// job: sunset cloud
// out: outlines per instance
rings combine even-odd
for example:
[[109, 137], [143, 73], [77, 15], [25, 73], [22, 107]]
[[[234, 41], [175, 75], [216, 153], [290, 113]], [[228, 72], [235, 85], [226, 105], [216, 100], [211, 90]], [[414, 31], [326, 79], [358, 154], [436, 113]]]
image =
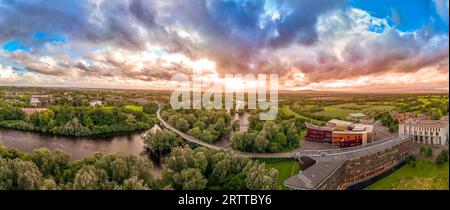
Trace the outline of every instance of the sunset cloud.
[[[211, 77], [221, 77], [229, 73], [279, 73], [280, 87], [293, 90], [306, 89], [328, 90], [333, 89], [393, 89], [401, 86], [441, 89], [448, 85], [448, 1], [430, 0], [426, 11], [421, 11], [423, 7], [404, 8], [396, 1], [382, 10], [360, 1], [274, 0], [191, 0], [151, 1], [137, 0], [31, 1], [0, 1], [0, 85], [14, 84], [19, 85], [93, 86], [139, 88], [174, 88], [170, 80], [177, 73], [192, 74], [193, 69], [202, 66], [203, 72]], [[416, 9], [416, 17], [408, 16], [411, 8]]]

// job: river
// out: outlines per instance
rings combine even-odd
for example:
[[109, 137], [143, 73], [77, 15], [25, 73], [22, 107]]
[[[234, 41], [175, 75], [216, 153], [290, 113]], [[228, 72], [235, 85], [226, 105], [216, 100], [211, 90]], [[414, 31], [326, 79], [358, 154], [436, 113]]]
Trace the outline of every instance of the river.
[[27, 152], [31, 152], [35, 149], [44, 147], [53, 150], [57, 148], [61, 149], [71, 154], [71, 159], [76, 160], [81, 159], [95, 152], [111, 153], [115, 153], [123, 155], [132, 155], [140, 157], [146, 157], [143, 147], [144, 145], [141, 137], [144, 132], [139, 132], [131, 134], [123, 134], [107, 137], [85, 137], [75, 138], [65, 137], [29, 132], [0, 128], [0, 144], [9, 148], [15, 148], [21, 151]]

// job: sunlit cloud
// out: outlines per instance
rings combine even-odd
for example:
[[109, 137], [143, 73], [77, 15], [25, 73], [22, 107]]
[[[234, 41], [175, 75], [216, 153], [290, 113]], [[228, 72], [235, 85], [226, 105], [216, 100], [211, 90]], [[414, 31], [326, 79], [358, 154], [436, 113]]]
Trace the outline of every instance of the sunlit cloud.
[[400, 86], [414, 88], [444, 89], [448, 81], [448, 1], [429, 0], [430, 8], [426, 11], [417, 11], [417, 16], [428, 21], [411, 24], [401, 7], [397, 5], [387, 12], [358, 7], [346, 1], [276, 1], [268, 0], [254, 1], [194, 0], [190, 1], [96, 0], [73, 1], [61, 0], [50, 4], [39, 1], [27, 2], [1, 1], [0, 6], [0, 56], [1, 74], [0, 85], [39, 85], [130, 88], [173, 89], [177, 85], [170, 79], [177, 73], [193, 76], [195, 71], [201, 71], [200, 79], [206, 81], [217, 81], [224, 84], [226, 88], [242, 89], [244, 81], [222, 79], [228, 74], [279, 74], [280, 88], [290, 90], [368, 90], [391, 89]]

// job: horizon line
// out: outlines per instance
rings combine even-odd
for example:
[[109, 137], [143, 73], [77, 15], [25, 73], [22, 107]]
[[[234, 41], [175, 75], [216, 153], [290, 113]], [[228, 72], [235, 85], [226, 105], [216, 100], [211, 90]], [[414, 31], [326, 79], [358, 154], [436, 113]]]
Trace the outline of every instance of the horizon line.
[[[313, 92], [319, 92], [326, 93], [324, 92], [335, 93], [351, 93], [356, 94], [354, 93], [381, 94], [413, 94], [448, 94], [450, 93], [449, 89], [436, 90], [436, 89], [432, 90], [428, 89], [429, 90], [404, 90], [406, 89], [400, 90], [396, 89], [390, 90], [363, 90], [359, 91], [357, 90], [324, 90], [310, 89], [298, 90], [280, 89], [279, 91], [280, 93]], [[53, 85], [49, 86], [41, 85], [34, 86], [30, 85], [10, 85], [0, 84], [0, 87], [5, 87], [36, 88], [50, 88], [73, 89], [92, 89], [115, 90], [133, 90], [156, 91], [174, 91], [174, 89], [165, 89], [143, 88], [132, 88], [120, 87], [122, 88], [114, 87], [98, 87], [76, 86], [63, 86]], [[239, 93], [243, 91], [235, 91], [232, 93]]]

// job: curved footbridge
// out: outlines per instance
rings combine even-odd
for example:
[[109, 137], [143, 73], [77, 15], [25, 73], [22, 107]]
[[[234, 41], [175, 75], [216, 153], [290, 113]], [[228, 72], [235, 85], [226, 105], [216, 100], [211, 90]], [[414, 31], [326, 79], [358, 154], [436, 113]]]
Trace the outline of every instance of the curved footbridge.
[[244, 152], [227, 148], [220, 147], [215, 145], [204, 142], [183, 132], [178, 130], [168, 123], [162, 118], [160, 114], [161, 108], [159, 108], [157, 112], [157, 117], [160, 122], [162, 126], [174, 132], [181, 137], [187, 141], [210, 149], [220, 150], [231, 151], [244, 155], [256, 158], [296, 158], [296, 152], [274, 153], [252, 153]]

